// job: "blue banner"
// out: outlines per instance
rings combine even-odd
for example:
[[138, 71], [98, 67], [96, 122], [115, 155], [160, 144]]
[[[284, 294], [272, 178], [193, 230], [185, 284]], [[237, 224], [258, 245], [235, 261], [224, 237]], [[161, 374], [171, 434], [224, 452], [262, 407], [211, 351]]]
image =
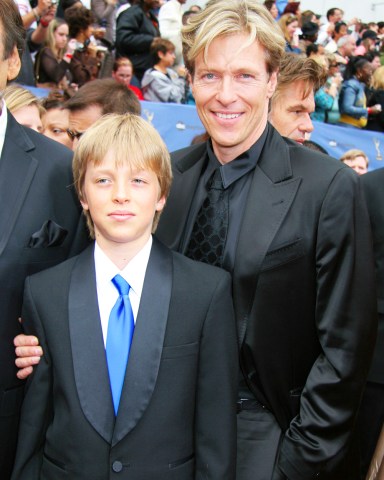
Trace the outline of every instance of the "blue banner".
[[[195, 136], [202, 134], [205, 130], [198, 116], [195, 105], [187, 105], [151, 102], [142, 101], [142, 116], [157, 129], [171, 152], [190, 145]], [[310, 139], [325, 148], [330, 156], [339, 159], [343, 153], [351, 149], [359, 149], [365, 152], [369, 159], [369, 170], [384, 167], [384, 133], [376, 132], [327, 124], [313, 121], [314, 129]], [[44, 96], [46, 93], [45, 89], [30, 89], [38, 96]]]

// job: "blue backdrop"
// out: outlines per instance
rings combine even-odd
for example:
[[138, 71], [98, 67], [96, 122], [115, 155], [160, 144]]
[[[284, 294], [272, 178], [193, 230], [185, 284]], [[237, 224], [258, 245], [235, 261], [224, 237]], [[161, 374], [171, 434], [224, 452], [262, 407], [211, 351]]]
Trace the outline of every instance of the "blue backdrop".
[[[142, 101], [142, 117], [151, 123], [159, 132], [171, 152], [190, 145], [192, 140], [195, 136], [203, 133], [204, 129], [197, 114], [195, 106]], [[315, 127], [310, 139], [326, 149], [329, 154], [338, 160], [344, 152], [350, 149], [360, 149], [366, 153], [370, 161], [369, 170], [384, 167], [384, 134], [379, 132], [373, 132], [331, 125], [313, 121]], [[39, 98], [48, 94], [46, 89], [30, 88]]]

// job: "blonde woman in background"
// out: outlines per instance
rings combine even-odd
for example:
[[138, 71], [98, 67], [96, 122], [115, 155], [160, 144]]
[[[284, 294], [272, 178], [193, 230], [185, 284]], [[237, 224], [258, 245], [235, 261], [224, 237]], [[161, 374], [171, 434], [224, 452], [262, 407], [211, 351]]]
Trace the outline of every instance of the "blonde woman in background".
[[299, 41], [297, 33], [298, 25], [299, 27], [298, 17], [290, 13], [288, 13], [281, 16], [281, 17], [277, 22], [282, 32], [285, 39], [286, 43], [285, 51], [291, 53], [301, 53], [301, 51], [298, 47], [298, 41]]
[[41, 104], [39, 99], [28, 90], [16, 84], [13, 84], [6, 87], [3, 94], [3, 98], [5, 101], [7, 107], [14, 117], [17, 122], [38, 132], [41, 133], [43, 129], [42, 121], [41, 119], [45, 111]]
[[63, 20], [59, 18], [55, 18], [48, 26], [47, 37], [45, 45], [38, 54], [35, 61], [35, 74], [37, 86], [45, 88], [59, 88], [64, 89], [68, 88], [71, 77], [69, 69], [76, 46], [76, 41], [72, 40], [68, 42], [69, 29], [67, 23]]

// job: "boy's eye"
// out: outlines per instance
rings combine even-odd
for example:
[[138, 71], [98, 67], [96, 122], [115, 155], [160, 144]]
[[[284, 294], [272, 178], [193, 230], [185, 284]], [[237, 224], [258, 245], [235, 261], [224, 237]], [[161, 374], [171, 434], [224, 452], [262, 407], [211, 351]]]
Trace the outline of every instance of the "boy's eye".
[[104, 184], [108, 182], [109, 180], [106, 178], [99, 178], [98, 180], [97, 178], [97, 183], [100, 184]]
[[144, 183], [144, 180], [140, 178], [135, 178], [134, 177], [133, 182], [137, 184], [141, 184]]

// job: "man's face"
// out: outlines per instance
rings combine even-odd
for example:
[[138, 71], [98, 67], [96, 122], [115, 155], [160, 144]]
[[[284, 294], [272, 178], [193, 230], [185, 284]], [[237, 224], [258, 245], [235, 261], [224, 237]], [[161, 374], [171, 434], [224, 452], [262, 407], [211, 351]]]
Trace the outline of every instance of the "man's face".
[[196, 58], [194, 75], [192, 79], [192, 90], [200, 118], [211, 138], [215, 154], [221, 163], [227, 163], [249, 149], [262, 134], [266, 126], [269, 100], [273, 93], [276, 83], [276, 73], [268, 74], [266, 65], [264, 48], [256, 41], [244, 49], [243, 44], [249, 40], [246, 34], [217, 37], [211, 44], [205, 61], [203, 52]]
[[333, 23], [336, 23], [341, 21], [343, 17], [343, 12], [341, 10], [337, 9], [336, 9], [333, 15], [330, 16], [329, 21]]
[[102, 115], [102, 110], [101, 106], [97, 105], [91, 105], [85, 109], [70, 111], [69, 114], [69, 129], [75, 136], [72, 142], [72, 149], [74, 150], [78, 143], [80, 136], [77, 135], [83, 133], [99, 119]]
[[309, 134], [314, 130], [310, 115], [314, 110], [315, 106], [313, 90], [311, 90], [308, 96], [304, 98], [304, 94], [306, 85], [303, 81], [298, 81], [288, 86], [283, 90], [279, 94], [272, 102], [269, 118], [271, 123], [281, 135], [289, 138], [299, 143], [303, 143], [305, 139], [309, 139]]
[[4, 59], [4, 46], [3, 42], [4, 34], [4, 28], [0, 20], [0, 92], [3, 91], [7, 84], [7, 81], [13, 80], [18, 74], [20, 70], [21, 64], [18, 52], [16, 46], [14, 48], [11, 54], [8, 59]]
[[344, 46], [344, 55], [349, 57], [352, 56], [356, 47], [356, 43], [354, 39], [351, 36]]

